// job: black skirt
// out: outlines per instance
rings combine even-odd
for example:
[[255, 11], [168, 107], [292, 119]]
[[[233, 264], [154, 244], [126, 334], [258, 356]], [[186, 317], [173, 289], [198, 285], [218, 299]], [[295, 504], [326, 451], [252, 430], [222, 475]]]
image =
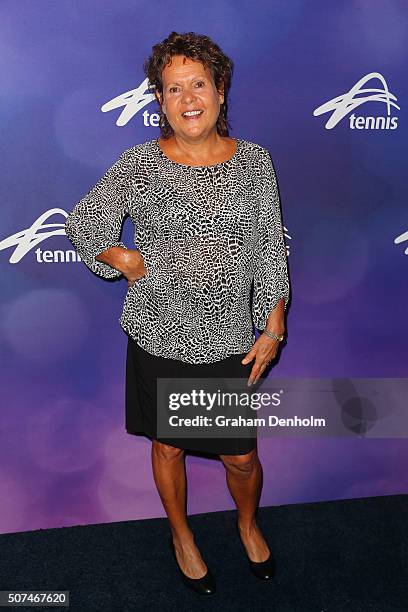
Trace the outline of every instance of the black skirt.
[[[138, 345], [136, 341], [128, 335], [126, 366], [126, 391], [125, 395], [126, 413], [126, 432], [135, 435], [142, 435], [185, 450], [214, 454], [239, 455], [248, 453], [256, 447], [256, 430], [252, 430], [251, 437], [232, 437], [222, 438], [218, 437], [186, 438], [165, 438], [157, 436], [157, 415], [156, 411], [157, 401], [157, 378], [206, 378], [216, 380], [218, 387], [222, 386], [222, 378], [235, 378], [248, 379], [253, 366], [254, 360], [247, 364], [240, 363], [247, 353], [231, 355], [224, 359], [211, 363], [193, 364], [174, 359], [157, 356], [151, 354]], [[255, 385], [245, 388], [249, 393], [261, 384], [262, 377]]]

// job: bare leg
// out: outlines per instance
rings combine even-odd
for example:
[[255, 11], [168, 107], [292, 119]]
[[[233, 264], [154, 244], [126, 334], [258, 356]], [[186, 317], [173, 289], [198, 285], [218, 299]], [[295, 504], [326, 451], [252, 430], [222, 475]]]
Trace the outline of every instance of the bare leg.
[[181, 569], [186, 575], [192, 578], [200, 578], [205, 575], [207, 568], [194, 541], [194, 536], [188, 525], [186, 511], [186, 484], [185, 457], [184, 450], [153, 440], [151, 453], [153, 473], [156, 486], [170, 523], [177, 559]]
[[256, 522], [255, 513], [261, 496], [263, 472], [256, 449], [245, 455], [219, 455], [226, 469], [226, 478], [228, 487], [237, 507], [237, 518], [240, 535], [249, 557], [252, 561], [259, 562], [266, 560], [270, 552], [267, 544]]

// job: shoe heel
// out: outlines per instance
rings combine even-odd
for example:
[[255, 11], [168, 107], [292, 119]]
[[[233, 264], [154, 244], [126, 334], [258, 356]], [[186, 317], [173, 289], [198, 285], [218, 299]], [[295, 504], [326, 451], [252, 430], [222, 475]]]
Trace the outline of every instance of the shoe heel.
[[266, 560], [262, 562], [255, 562], [250, 559], [241, 538], [237, 521], [235, 524], [239, 539], [244, 550], [247, 560], [248, 560], [249, 568], [253, 575], [262, 580], [270, 580], [275, 576], [276, 572], [276, 563], [272, 553], [272, 551]]
[[210, 595], [216, 592], [216, 585], [215, 580], [212, 574], [209, 569], [203, 577], [196, 579], [187, 576], [181, 569], [179, 565], [175, 551], [172, 535], [170, 533], [169, 539], [169, 543], [171, 551], [182, 579], [185, 585], [197, 593], [201, 595]]

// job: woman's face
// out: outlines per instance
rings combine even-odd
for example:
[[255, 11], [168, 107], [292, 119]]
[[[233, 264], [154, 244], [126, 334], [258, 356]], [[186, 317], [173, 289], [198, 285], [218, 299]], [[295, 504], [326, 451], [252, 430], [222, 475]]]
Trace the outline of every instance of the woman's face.
[[[163, 69], [162, 74], [163, 90], [162, 109], [176, 135], [189, 139], [199, 139], [206, 136], [215, 129], [220, 110], [220, 105], [224, 99], [223, 93], [219, 93], [216, 88], [211, 74], [201, 62], [195, 61], [180, 55], [171, 57], [171, 63]], [[187, 111], [197, 111], [201, 111], [201, 113], [191, 116], [183, 115]]]

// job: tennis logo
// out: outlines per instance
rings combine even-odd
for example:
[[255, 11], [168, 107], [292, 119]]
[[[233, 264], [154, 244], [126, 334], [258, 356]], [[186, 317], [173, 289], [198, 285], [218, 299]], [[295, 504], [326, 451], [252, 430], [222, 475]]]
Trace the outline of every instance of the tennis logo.
[[[147, 78], [136, 88], [120, 94], [102, 105], [101, 112], [107, 112], [118, 109], [122, 109], [116, 121], [116, 126], [125, 126], [130, 120], [130, 119], [146, 106], [155, 100], [155, 96], [149, 85], [148, 78]], [[151, 113], [146, 109], [142, 114], [144, 126], [159, 127], [160, 117], [158, 112]]]
[[[325, 125], [325, 129], [332, 129], [347, 115], [352, 113], [349, 117], [349, 128], [363, 130], [395, 130], [398, 126], [398, 117], [391, 115], [392, 107], [400, 110], [400, 107], [395, 103], [398, 98], [389, 91], [385, 78], [379, 72], [372, 72], [361, 78], [349, 91], [326, 102], [313, 111], [313, 116], [319, 116], [331, 111], [331, 114]], [[386, 116], [376, 116], [356, 115], [351, 111], [368, 102], [379, 102], [386, 105]], [[364, 85], [371, 80], [378, 80], [383, 88], [364, 88]]]
[[[44, 250], [37, 245], [50, 238], [56, 236], [66, 235], [65, 228], [65, 220], [68, 215], [66, 211], [60, 208], [52, 208], [43, 213], [28, 227], [18, 231], [0, 241], [0, 251], [15, 247], [10, 256], [9, 263], [16, 264], [30, 251], [34, 249], [37, 263], [64, 263], [82, 261], [78, 253], [74, 249], [67, 250], [55, 249]], [[51, 216], [58, 215], [63, 217], [63, 222], [46, 223]]]

